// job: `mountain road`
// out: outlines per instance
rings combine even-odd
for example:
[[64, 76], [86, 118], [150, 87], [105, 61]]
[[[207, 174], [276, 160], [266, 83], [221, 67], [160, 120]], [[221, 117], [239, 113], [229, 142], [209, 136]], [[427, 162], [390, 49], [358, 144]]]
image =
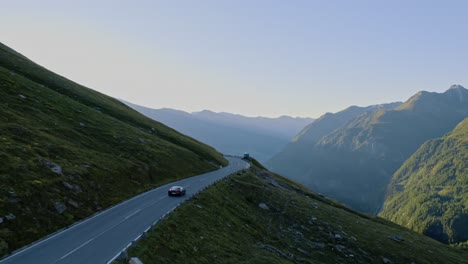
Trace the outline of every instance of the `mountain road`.
[[[218, 170], [166, 184], [134, 197], [101, 212], [93, 216], [33, 244], [1, 260], [0, 264], [28, 264], [32, 263], [41, 264], [53, 264], [98, 263], [106, 263], [117, 255], [123, 249], [163, 216], [196, 193], [217, 181], [235, 172], [248, 168], [249, 164], [239, 158], [231, 157], [226, 157], [229, 161], [229, 165]], [[182, 197], [169, 197], [167, 191], [172, 185], [179, 185], [186, 188], [186, 195]]]

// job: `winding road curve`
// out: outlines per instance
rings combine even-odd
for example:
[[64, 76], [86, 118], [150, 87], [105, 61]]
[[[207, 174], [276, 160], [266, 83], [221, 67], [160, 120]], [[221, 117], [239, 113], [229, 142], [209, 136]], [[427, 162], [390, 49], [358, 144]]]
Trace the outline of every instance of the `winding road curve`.
[[[229, 161], [229, 165], [219, 170], [188, 178], [168, 184], [159, 187], [125, 201], [100, 213], [15, 253], [7, 258], [0, 260], [0, 264], [28, 264], [32, 263], [41, 264], [53, 264], [98, 263], [106, 263], [111, 259], [155, 222], [178, 205], [202, 189], [227, 176], [240, 170], [248, 168], [249, 164], [238, 158], [226, 157]], [[180, 185], [186, 187], [187, 192], [185, 197], [168, 197], [167, 190], [171, 185]]]

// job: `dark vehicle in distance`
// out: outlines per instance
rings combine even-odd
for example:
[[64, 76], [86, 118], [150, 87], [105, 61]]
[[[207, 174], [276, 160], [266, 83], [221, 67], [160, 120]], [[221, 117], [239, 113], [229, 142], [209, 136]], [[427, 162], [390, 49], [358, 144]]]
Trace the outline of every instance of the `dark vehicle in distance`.
[[182, 186], [172, 186], [168, 191], [168, 195], [171, 196], [181, 196], [185, 195], [186, 191]]

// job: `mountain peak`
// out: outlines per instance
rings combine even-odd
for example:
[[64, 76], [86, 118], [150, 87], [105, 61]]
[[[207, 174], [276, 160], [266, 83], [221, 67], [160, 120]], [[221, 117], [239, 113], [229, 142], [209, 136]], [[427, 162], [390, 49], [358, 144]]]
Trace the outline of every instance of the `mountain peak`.
[[451, 86], [450, 87], [447, 91], [454, 90], [465, 90], [467, 89], [462, 86], [463, 85], [456, 84], [455, 84]]

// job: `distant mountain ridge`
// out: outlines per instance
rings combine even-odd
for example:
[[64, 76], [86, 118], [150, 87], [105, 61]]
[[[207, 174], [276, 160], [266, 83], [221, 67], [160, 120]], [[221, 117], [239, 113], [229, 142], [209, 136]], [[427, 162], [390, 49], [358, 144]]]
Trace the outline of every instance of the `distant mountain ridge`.
[[279, 137], [290, 139], [294, 137], [297, 133], [307, 125], [313, 122], [313, 118], [282, 116], [274, 118], [257, 116], [259, 117], [249, 117], [237, 114], [222, 112], [217, 113], [209, 110], [205, 110], [198, 112], [191, 113], [202, 120], [215, 122], [229, 126], [235, 126], [244, 127], [251, 130], [260, 131], [266, 134], [273, 134]]
[[373, 112], [377, 110], [384, 109], [392, 109], [400, 105], [400, 102], [393, 102], [395, 103], [366, 106], [368, 107], [351, 106], [339, 112], [335, 113], [327, 113], [323, 115], [314, 122], [306, 127], [295, 137], [293, 141], [298, 143], [311, 144], [318, 142], [322, 137], [344, 125], [349, 121], [361, 115], [369, 112]]
[[457, 84], [443, 93], [419, 92], [402, 104], [393, 104], [386, 108], [374, 109], [339, 120], [329, 129], [321, 131], [320, 124], [340, 114], [344, 116], [346, 111], [320, 118], [304, 131], [281, 152], [268, 162], [272, 169], [342, 202], [358, 210], [375, 214], [379, 211], [383, 202], [385, 190], [393, 174], [403, 163], [412, 154], [427, 140], [439, 137], [450, 131], [464, 118], [468, 116], [468, 90]]
[[159, 109], [153, 109], [136, 105], [128, 102], [122, 101], [141, 113], [181, 132], [203, 142], [212, 146], [223, 153], [230, 154], [240, 155], [247, 152], [261, 161], [267, 160], [277, 153], [305, 126], [314, 121], [312, 118], [296, 118], [285, 116], [276, 118], [256, 117], [247, 117], [240, 115], [222, 112], [218, 113], [206, 110], [192, 113], [167, 108]]
[[468, 241], [468, 118], [465, 118], [454, 130], [440, 138], [430, 140], [423, 144], [398, 170], [393, 176], [387, 190], [385, 204], [380, 216], [445, 243], [456, 243]]
[[352, 106], [336, 113], [327, 113], [323, 115], [302, 130], [281, 152], [268, 161], [266, 165], [272, 170], [281, 173], [286, 176], [309, 187], [312, 187], [312, 177], [305, 176], [306, 167], [315, 159], [314, 155], [316, 146], [320, 140], [329, 134], [345, 126], [347, 123], [363, 114], [381, 109], [392, 109], [400, 105], [400, 101], [388, 104], [374, 105], [364, 107]]

